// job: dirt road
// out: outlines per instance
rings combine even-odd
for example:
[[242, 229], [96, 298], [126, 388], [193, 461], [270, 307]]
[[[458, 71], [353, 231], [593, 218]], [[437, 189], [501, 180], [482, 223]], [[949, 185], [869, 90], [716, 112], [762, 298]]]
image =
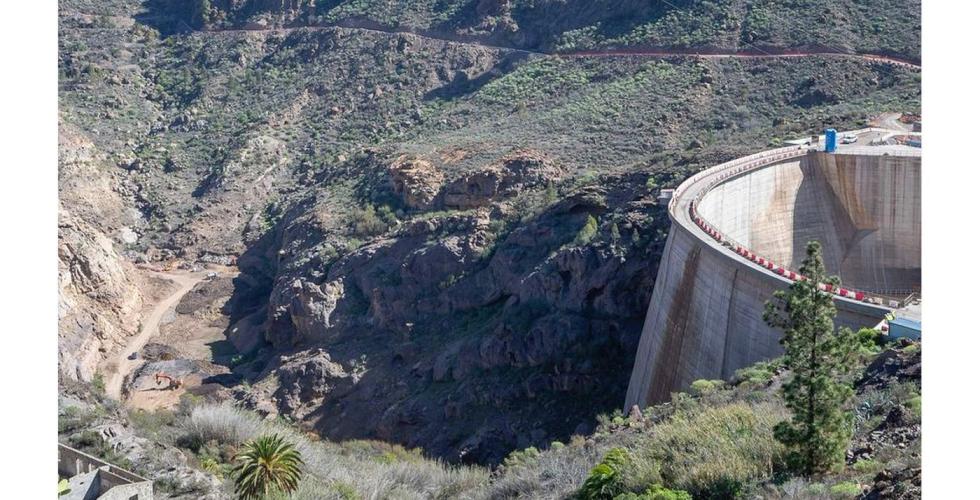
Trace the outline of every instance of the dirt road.
[[159, 333], [160, 322], [166, 312], [175, 306], [185, 294], [189, 292], [199, 282], [206, 278], [208, 271], [192, 272], [172, 271], [174, 272], [152, 272], [153, 276], [175, 282], [179, 285], [178, 289], [158, 303], [142, 321], [139, 333], [130, 339], [126, 346], [119, 352], [115, 361], [107, 364], [109, 374], [106, 385], [106, 392], [109, 397], [117, 400], [121, 399], [123, 381], [142, 361], [127, 359], [131, 354], [140, 351], [148, 341]]
[[414, 29], [403, 27], [387, 27], [376, 22], [364, 19], [348, 19], [335, 24], [325, 25], [282, 28], [246, 28], [210, 30], [206, 32], [218, 34], [263, 33], [274, 33], [285, 34], [296, 31], [313, 31], [345, 28], [380, 33], [413, 35], [434, 40], [475, 45], [490, 49], [531, 55], [570, 58], [650, 57], [657, 58], [682, 56], [706, 59], [736, 58], [741, 59], [779, 59], [827, 56], [857, 59], [894, 65], [913, 70], [921, 70], [919, 62], [899, 57], [868, 53], [859, 53], [829, 48], [803, 48], [781, 49], [774, 48], [724, 49], [651, 48], [635, 47], [615, 48], [600, 50], [587, 50], [560, 52], [530, 50], [489, 44], [477, 36], [449, 35], [428, 30]]

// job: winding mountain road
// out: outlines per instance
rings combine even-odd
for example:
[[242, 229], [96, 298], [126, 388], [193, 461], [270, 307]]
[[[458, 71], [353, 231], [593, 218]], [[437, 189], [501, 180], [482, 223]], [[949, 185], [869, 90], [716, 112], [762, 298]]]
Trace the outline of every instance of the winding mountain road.
[[684, 56], [705, 59], [722, 59], [726, 58], [745, 59], [786, 59], [812, 57], [838, 57], [890, 64], [917, 70], [922, 69], [917, 63], [893, 57], [872, 54], [850, 53], [826, 50], [797, 50], [782, 52], [763, 53], [739, 51], [735, 50], [703, 52], [681, 49], [672, 50], [668, 49], [644, 50], [582, 51], [553, 54], [557, 56], [577, 58], [584, 57], [619, 57], [634, 56], [657, 57], [671, 57]]
[[141, 327], [139, 333], [130, 339], [126, 346], [119, 352], [114, 362], [107, 365], [111, 373], [106, 384], [106, 392], [109, 397], [118, 400], [122, 400], [122, 388], [125, 377], [129, 374], [142, 362], [138, 359], [129, 359], [130, 354], [141, 350], [149, 340], [158, 334], [161, 320], [168, 310], [176, 306], [183, 296], [193, 289], [196, 284], [206, 279], [207, 271], [198, 272], [152, 272], [153, 276], [178, 283], [178, 287], [174, 292], [159, 302], [141, 322]]
[[377, 23], [360, 20], [347, 20], [336, 24], [321, 26], [304, 26], [281, 28], [246, 28], [205, 30], [209, 33], [227, 34], [242, 33], [288, 33], [298, 31], [314, 31], [340, 28], [353, 29], [386, 34], [403, 34], [447, 42], [476, 45], [490, 49], [535, 55], [565, 58], [606, 57], [649, 57], [653, 58], [676, 57], [691, 57], [705, 59], [737, 58], [742, 59], [786, 59], [824, 56], [848, 58], [890, 64], [916, 70], [922, 69], [919, 62], [897, 57], [866, 53], [856, 53], [826, 48], [802, 49], [759, 49], [749, 50], [645, 48], [617, 48], [606, 50], [589, 50], [562, 52], [545, 52], [488, 44], [476, 37], [446, 35], [423, 30], [403, 28], [387, 28]]

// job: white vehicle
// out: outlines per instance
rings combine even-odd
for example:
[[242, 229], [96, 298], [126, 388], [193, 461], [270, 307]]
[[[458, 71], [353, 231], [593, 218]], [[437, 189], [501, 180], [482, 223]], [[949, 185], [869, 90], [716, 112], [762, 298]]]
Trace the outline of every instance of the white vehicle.
[[844, 134], [841, 139], [842, 144], [851, 144], [857, 142], [857, 136], [854, 134]]

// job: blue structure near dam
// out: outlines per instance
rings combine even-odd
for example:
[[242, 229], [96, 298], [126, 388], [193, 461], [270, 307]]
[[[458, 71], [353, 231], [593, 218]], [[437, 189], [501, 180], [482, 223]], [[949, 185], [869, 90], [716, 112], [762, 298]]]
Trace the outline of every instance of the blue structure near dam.
[[898, 338], [902, 337], [909, 338], [916, 340], [921, 340], [921, 330], [922, 332], [921, 322], [910, 318], [899, 317], [893, 320], [889, 321], [889, 330], [888, 335], [891, 337]]
[[825, 152], [830, 153], [835, 153], [837, 146], [837, 132], [834, 128], [829, 128], [825, 130]]

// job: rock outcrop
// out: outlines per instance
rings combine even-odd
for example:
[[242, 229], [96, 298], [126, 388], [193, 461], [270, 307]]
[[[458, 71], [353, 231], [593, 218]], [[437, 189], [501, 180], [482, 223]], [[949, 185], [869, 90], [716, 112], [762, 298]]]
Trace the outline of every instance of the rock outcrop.
[[315, 349], [308, 352], [303, 352], [288, 356], [284, 356], [280, 359], [281, 365], [275, 372], [280, 386], [274, 394], [280, 412], [301, 419], [321, 406], [325, 397], [340, 398], [350, 390], [359, 379], [355, 373], [348, 373], [341, 364], [332, 361], [330, 355], [322, 349]]
[[543, 156], [533, 152], [519, 152], [504, 159], [501, 163], [465, 176], [448, 184], [443, 194], [443, 205], [448, 208], [465, 209], [488, 205], [492, 201], [511, 196], [521, 191], [559, 181], [564, 173], [561, 168]]
[[436, 197], [441, 189], [444, 177], [443, 173], [434, 167], [430, 162], [420, 159], [401, 156], [389, 168], [389, 174], [393, 191], [402, 198], [403, 203], [410, 208], [423, 210], [431, 208]]
[[110, 239], [92, 226], [62, 208], [59, 219], [59, 374], [73, 380], [90, 380], [95, 374], [100, 363], [112, 349], [121, 346], [138, 325], [142, 297], [135, 269], [116, 252]]
[[[601, 407], [614, 407], [629, 374], [621, 366], [629, 365], [656, 271], [654, 255], [663, 244], [659, 209], [628, 183], [611, 179], [609, 185], [578, 190], [520, 220], [511, 201], [541, 196], [563, 169], [533, 155], [518, 155], [486, 170], [494, 172], [478, 208], [446, 215], [414, 218], [324, 267], [294, 248], [284, 260], [270, 296], [265, 337], [273, 349], [291, 352], [273, 364], [256, 386], [278, 378], [275, 390], [257, 389], [239, 398], [258, 409], [272, 399], [278, 413], [303, 421], [330, 438], [377, 438], [420, 447], [454, 461], [495, 462], [516, 446], [542, 445], [591, 425], [591, 413], [562, 410], [541, 414], [532, 409], [540, 405], [568, 410], [570, 402], [584, 397]], [[578, 236], [590, 217], [599, 220], [599, 236], [584, 244]], [[519, 422], [533, 423], [524, 434], [509, 430]], [[285, 228], [285, 234], [305, 235], [300, 226]], [[441, 432], [450, 421], [453, 433]]]

